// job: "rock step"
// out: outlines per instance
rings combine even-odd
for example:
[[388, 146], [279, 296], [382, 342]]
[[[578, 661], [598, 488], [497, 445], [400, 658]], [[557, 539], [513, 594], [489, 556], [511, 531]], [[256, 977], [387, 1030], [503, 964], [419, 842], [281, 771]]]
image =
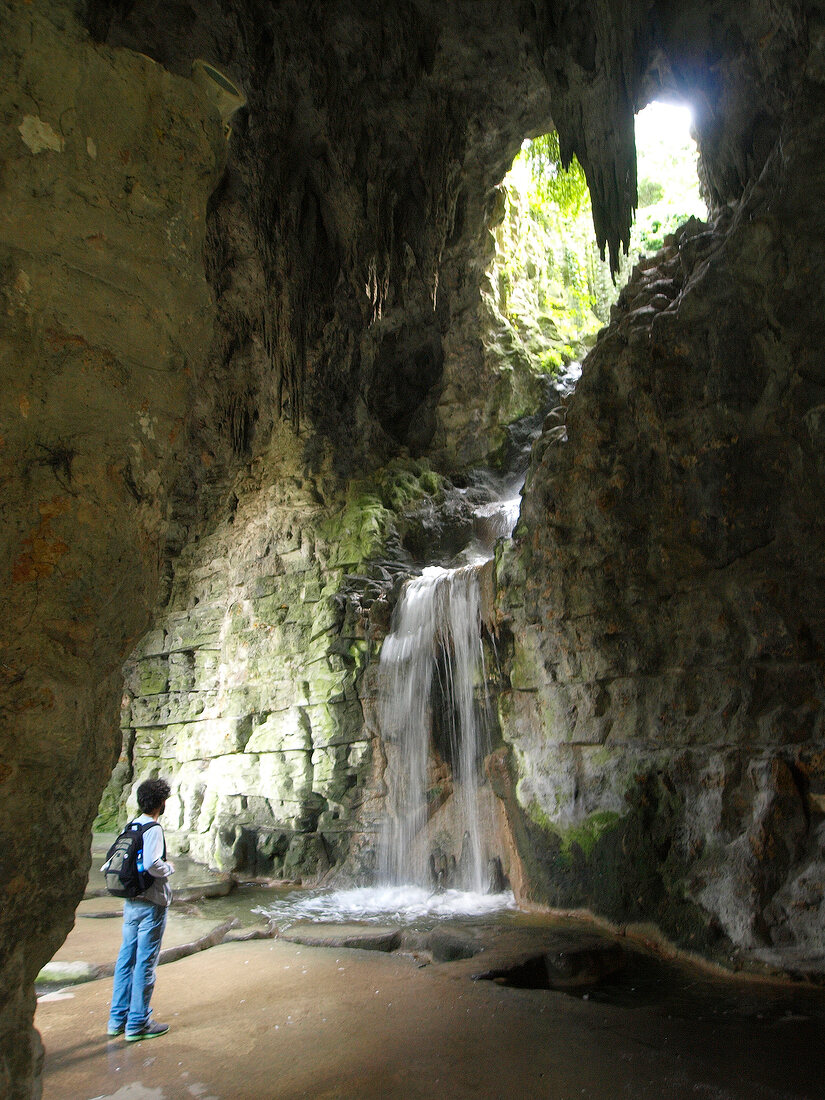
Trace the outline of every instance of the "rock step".
[[397, 951], [401, 941], [401, 934], [398, 929], [387, 926], [364, 926], [356, 924], [328, 924], [307, 922], [296, 924], [281, 933], [279, 938], [288, 942], [309, 946], [347, 948], [388, 952]]

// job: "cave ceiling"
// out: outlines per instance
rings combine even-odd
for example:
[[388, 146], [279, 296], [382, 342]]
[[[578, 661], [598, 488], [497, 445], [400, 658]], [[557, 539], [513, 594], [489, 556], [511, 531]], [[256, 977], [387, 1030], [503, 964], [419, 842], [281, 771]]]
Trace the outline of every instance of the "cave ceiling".
[[[391, 453], [401, 445], [421, 454], [433, 438], [430, 394], [438, 391], [440, 344], [455, 308], [478, 281], [493, 193], [524, 137], [557, 127], [564, 160], [578, 156], [590, 181], [597, 238], [615, 265], [627, 241], [637, 199], [633, 115], [655, 96], [683, 97], [693, 104], [705, 187], [711, 208], [736, 200], [758, 172], [776, 138], [780, 106], [791, 77], [791, 58], [807, 30], [801, 7], [759, 1], [735, 6], [706, 0], [681, 3], [630, 0], [437, 3], [413, 0], [387, 5], [341, 0], [335, 2], [115, 3], [90, 0], [85, 19], [95, 39], [144, 53], [171, 71], [188, 76], [195, 57], [214, 64], [241, 88], [247, 104], [235, 117], [225, 176], [211, 203], [206, 267], [218, 301], [219, 322], [207, 372], [201, 380], [194, 427], [220, 467], [262, 449], [279, 417], [297, 424], [306, 419], [338, 443], [339, 453]], [[387, 368], [398, 346], [423, 367], [413, 389], [401, 371], [398, 392], [386, 392]], [[392, 412], [412, 401], [413, 415]]]

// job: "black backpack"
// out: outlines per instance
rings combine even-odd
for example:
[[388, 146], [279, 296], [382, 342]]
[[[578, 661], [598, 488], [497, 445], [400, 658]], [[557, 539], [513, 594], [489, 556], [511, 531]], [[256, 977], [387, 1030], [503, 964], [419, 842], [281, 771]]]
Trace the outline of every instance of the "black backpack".
[[[146, 891], [152, 883], [154, 878], [148, 871], [143, 870], [143, 838], [145, 831], [160, 824], [154, 821], [143, 824], [133, 821], [128, 823], [109, 849], [104, 870], [107, 891], [111, 895], [122, 898], [133, 899]], [[166, 849], [164, 840], [163, 858], [166, 859]]]

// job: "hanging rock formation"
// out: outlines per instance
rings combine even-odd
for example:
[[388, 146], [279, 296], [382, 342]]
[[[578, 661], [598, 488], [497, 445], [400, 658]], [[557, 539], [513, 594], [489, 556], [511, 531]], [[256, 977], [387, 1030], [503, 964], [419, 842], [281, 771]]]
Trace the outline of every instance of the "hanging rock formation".
[[[585, 367], [562, 432], [549, 426], [534, 457], [518, 544], [500, 565], [500, 616], [510, 653], [502, 710], [504, 747], [490, 764], [526, 868], [529, 894], [561, 904], [588, 904], [618, 920], [650, 919], [679, 941], [715, 955], [777, 951], [780, 965], [823, 953], [822, 490], [823, 114], [825, 27], [814, 3], [619, 0], [315, 3], [5, 0], [1, 2], [0, 353], [6, 392], [0, 437], [4, 519], [0, 782], [0, 1089], [21, 1097], [39, 1095], [39, 1042], [31, 1029], [34, 975], [66, 934], [85, 879], [90, 823], [120, 745], [121, 664], [140, 641], [126, 684], [129, 724], [155, 740], [154, 766], [180, 765], [179, 826], [233, 857], [276, 858], [260, 839], [282, 811], [296, 833], [352, 811], [370, 766], [356, 681], [369, 647], [349, 594], [376, 606], [394, 587], [375, 562], [402, 537], [404, 504], [382, 481], [387, 462], [423, 458], [447, 474], [501, 442], [501, 426], [482, 392], [496, 381], [477, 330], [496, 188], [524, 136], [557, 125], [564, 154], [579, 156], [592, 186], [597, 234], [614, 257], [627, 235], [636, 194], [631, 115], [660, 90], [693, 100], [712, 225], [691, 228], [637, 276]], [[247, 101], [226, 126], [191, 70], [196, 57], [215, 65]], [[266, 768], [296, 794], [274, 808], [259, 784]], [[195, 734], [209, 730], [225, 747], [200, 753]], [[360, 591], [348, 578], [376, 565]], [[282, 688], [294, 678], [301, 689], [285, 703]]]

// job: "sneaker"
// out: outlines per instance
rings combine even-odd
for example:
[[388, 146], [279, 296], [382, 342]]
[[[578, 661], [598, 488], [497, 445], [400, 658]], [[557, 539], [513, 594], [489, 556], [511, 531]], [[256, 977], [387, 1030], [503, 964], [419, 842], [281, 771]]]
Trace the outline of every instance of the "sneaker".
[[131, 1042], [158, 1037], [169, 1031], [169, 1025], [155, 1022], [152, 1022], [146, 1026], [143, 1031], [131, 1034], [126, 1032], [125, 1036], [126, 1042]]
[[107, 1037], [117, 1037], [125, 1032], [125, 1024], [121, 1024], [116, 1026], [109, 1026], [107, 1029]]

